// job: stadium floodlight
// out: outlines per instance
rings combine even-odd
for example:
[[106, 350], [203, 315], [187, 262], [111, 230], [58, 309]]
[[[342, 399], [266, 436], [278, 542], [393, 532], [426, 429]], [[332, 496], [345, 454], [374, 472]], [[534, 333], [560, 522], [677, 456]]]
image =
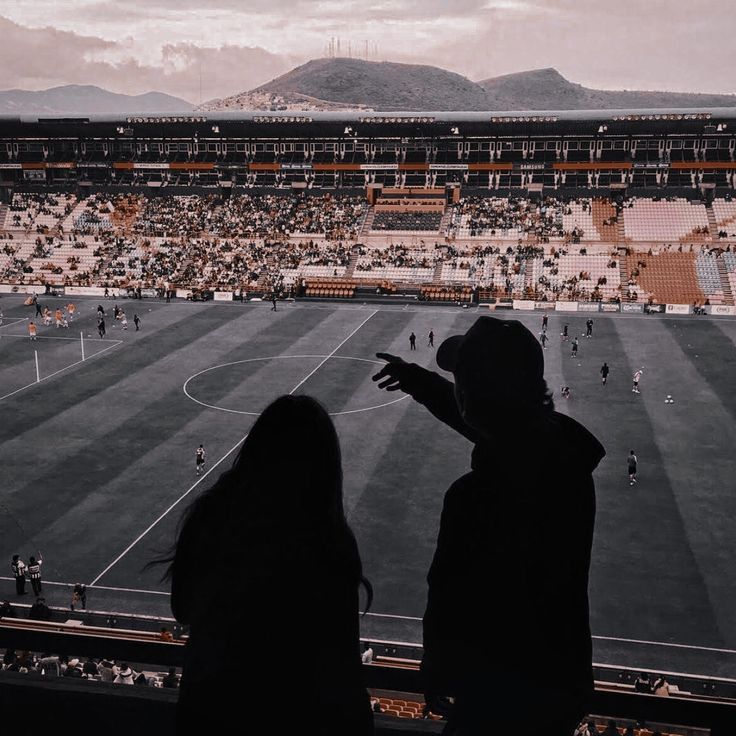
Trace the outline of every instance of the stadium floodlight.
[[607, 132], [607, 126], [605, 125], [600, 125], [598, 129], [598, 133], [603, 133]]

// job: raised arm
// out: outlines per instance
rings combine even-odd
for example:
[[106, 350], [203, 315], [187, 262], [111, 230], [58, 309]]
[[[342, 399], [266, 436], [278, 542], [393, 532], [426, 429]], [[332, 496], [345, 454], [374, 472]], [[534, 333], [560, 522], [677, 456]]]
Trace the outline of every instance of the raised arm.
[[479, 440], [479, 434], [465, 423], [458, 409], [454, 391], [454, 384], [437, 373], [424, 368], [414, 363], [408, 363], [401, 358], [387, 353], [376, 353], [379, 359], [387, 361], [385, 366], [371, 378], [375, 381], [380, 381], [377, 387], [390, 391], [400, 390], [410, 395], [416, 401], [424, 406], [438, 419], [474, 443]]

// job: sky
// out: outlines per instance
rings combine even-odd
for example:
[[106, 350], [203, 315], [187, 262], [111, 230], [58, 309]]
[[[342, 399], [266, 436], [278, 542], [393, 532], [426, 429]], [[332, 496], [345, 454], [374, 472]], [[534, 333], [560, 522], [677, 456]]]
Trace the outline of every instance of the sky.
[[330, 40], [340, 38], [340, 53], [380, 61], [434, 64], [477, 80], [529, 69], [554, 67], [571, 81], [602, 89], [649, 89], [693, 92], [736, 93], [736, 0], [372, 0], [124, 0], [0, 0], [0, 89], [41, 89], [66, 84], [95, 84], [115, 92], [138, 94], [154, 90], [176, 95], [194, 103], [249, 90], [310, 59], [327, 56]]

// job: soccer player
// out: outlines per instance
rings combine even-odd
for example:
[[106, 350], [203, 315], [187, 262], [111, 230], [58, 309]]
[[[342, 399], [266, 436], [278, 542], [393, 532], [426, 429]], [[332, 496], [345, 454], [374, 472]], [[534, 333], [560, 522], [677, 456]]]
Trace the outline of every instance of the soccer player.
[[120, 313], [120, 318], [123, 331], [128, 329], [128, 323], [127, 318], [123, 310], [121, 310]]
[[633, 449], [632, 449], [627, 459], [627, 466], [629, 478], [630, 485], [633, 486], [637, 481], [636, 477], [637, 471], [637, 457]]
[[98, 330], [99, 336], [102, 340], [105, 336], [106, 332], [105, 321], [103, 317], [98, 317]]
[[133, 319], [135, 326], [136, 331], [139, 331], [140, 319], [136, 312]]
[[410, 350], [416, 350], [416, 336], [414, 332], [412, 331], [409, 337], [410, 346]]
[[203, 469], [205, 461], [206, 455], [205, 449], [202, 444], [195, 451], [196, 463], [196, 474], [200, 475]]
[[585, 337], [588, 338], [592, 337], [593, 323], [593, 322], [592, 318], [588, 318], [586, 322], [586, 330]]
[[45, 306], [43, 313], [43, 322], [45, 326], [50, 326], [50, 325], [52, 321], [52, 316], [50, 311], [47, 306], [46, 308]]
[[575, 338], [574, 336], [571, 346], [571, 357], [576, 358], [577, 356], [578, 348], [578, 344], [579, 346], [577, 335]]
[[28, 329], [30, 340], [33, 341], [37, 340], [37, 328], [36, 324], [31, 320], [28, 325]]
[[602, 378], [602, 385], [607, 385], [607, 378], [609, 374], [610, 370], [606, 362], [604, 362], [600, 369], [600, 373]]
[[434, 347], [434, 333], [432, 329], [430, 329], [430, 331], [428, 335], [428, 347]]
[[70, 302], [67, 306], [66, 308], [69, 320], [69, 322], [72, 322], [76, 311], [76, 307], [75, 304]]
[[548, 337], [546, 333], [547, 332], [543, 330], [540, 334], [540, 341], [543, 349], [546, 349], [546, 344], [549, 338]]
[[63, 314], [61, 310], [61, 308], [57, 307], [55, 311], [54, 318], [55, 316], [55, 322], [57, 329], [62, 327]]
[[272, 304], [271, 311], [277, 311], [277, 304], [276, 295], [274, 292], [271, 296], [271, 302]]
[[563, 327], [563, 331], [561, 335], [563, 341], [568, 341], [569, 338], [568, 333], [568, 326], [566, 323]]
[[639, 387], [639, 383], [643, 373], [643, 367], [636, 371], [633, 375], [633, 383], [632, 392], [639, 394], [640, 392]]
[[569, 386], [565, 386], [561, 387], [561, 396], [567, 400], [569, 399], [571, 395], [571, 391]]
[[542, 332], [546, 332], [548, 325], [548, 315], [544, 313], [542, 320]]

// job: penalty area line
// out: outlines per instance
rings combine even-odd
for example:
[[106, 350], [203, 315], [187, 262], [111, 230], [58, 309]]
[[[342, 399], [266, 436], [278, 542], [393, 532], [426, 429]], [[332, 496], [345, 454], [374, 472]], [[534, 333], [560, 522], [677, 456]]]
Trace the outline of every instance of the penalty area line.
[[113, 344], [111, 344], [99, 351], [87, 357], [83, 360], [79, 360], [64, 367], [42, 378], [38, 381], [35, 381], [0, 397], [0, 401], [10, 397], [36, 385], [76, 366], [86, 362], [106, 352], [111, 349], [123, 344], [123, 341], [113, 341]]
[[[249, 433], [246, 433], [208, 470], [162, 513], [105, 568], [99, 573], [89, 585], [93, 586], [111, 569], [157, 525], [213, 471], [237, 449], [247, 438]], [[351, 338], [379, 311], [375, 310], [366, 318], [343, 340], [312, 370], [290, 391], [288, 395], [293, 395], [309, 378]]]

